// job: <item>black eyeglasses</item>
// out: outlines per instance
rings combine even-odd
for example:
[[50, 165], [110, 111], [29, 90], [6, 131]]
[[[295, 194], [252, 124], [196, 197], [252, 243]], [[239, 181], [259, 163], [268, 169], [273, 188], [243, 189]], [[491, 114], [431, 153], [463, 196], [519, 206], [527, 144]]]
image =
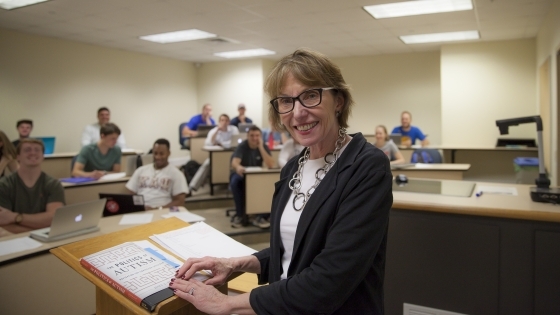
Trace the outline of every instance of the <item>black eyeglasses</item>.
[[270, 103], [279, 114], [285, 114], [290, 112], [294, 109], [295, 105], [295, 101], [298, 100], [302, 106], [307, 108], [311, 108], [316, 106], [320, 104], [322, 100], [322, 92], [325, 90], [337, 89], [333, 87], [328, 87], [326, 88], [322, 88], [310, 89], [303, 92], [295, 97], [278, 97], [270, 101]]

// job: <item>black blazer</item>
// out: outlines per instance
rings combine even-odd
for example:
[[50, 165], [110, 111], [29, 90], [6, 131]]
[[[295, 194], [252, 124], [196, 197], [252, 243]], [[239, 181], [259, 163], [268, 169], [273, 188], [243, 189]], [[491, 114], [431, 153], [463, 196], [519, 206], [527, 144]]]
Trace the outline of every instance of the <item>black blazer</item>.
[[286, 204], [292, 192], [287, 184], [297, 170], [299, 157], [291, 159], [283, 169], [273, 197], [271, 217], [271, 247], [254, 254], [262, 264], [258, 282], [271, 284], [256, 288], [250, 293], [250, 304], [257, 314], [383, 314], [383, 285], [389, 212], [392, 205], [392, 178], [389, 161], [386, 155], [369, 143], [359, 132], [353, 138], [332, 168], [309, 199], [301, 215], [296, 232], [292, 259], [286, 280], [279, 280], [283, 272], [281, 261], [283, 250], [280, 232], [280, 220]]

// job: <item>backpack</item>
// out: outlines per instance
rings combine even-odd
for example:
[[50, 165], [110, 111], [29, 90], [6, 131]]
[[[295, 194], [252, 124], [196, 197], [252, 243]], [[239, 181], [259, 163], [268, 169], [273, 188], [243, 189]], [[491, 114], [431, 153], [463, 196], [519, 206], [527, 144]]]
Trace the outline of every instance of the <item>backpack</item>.
[[193, 160], [189, 160], [185, 165], [181, 166], [180, 170], [184, 173], [186, 179], [188, 184], [191, 182], [192, 178], [193, 178], [200, 167], [199, 163]]

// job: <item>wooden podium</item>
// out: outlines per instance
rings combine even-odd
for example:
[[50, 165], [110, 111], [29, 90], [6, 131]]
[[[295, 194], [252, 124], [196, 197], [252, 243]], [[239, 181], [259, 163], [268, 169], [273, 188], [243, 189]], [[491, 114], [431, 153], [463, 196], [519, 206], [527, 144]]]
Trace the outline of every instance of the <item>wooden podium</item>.
[[[204, 314], [199, 311], [191, 304], [182, 299], [176, 297], [172, 297], [158, 304], [155, 311], [151, 313], [133, 302], [101, 279], [94, 275], [80, 264], [80, 258], [125, 242], [147, 240], [154, 234], [158, 234], [185, 227], [190, 224], [176, 218], [170, 218], [92, 238], [62, 246], [51, 250], [51, 253], [57, 257], [96, 286], [96, 315], [103, 315], [107, 314], [114, 315], [145, 314], [171, 315]], [[227, 283], [217, 288], [220, 292], [227, 294]], [[239, 275], [235, 273], [228, 281]]]

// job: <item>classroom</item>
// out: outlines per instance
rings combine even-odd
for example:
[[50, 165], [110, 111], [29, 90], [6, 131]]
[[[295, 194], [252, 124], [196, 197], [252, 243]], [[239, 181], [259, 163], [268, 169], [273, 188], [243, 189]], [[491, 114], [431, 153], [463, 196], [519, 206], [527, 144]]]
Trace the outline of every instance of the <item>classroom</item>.
[[[80, 151], [80, 136], [84, 126], [95, 122], [97, 109], [104, 106], [111, 109], [111, 121], [117, 124], [126, 136], [128, 148], [148, 152], [157, 138], [167, 138], [171, 144], [171, 158], [190, 158], [191, 152], [181, 149], [178, 128], [207, 103], [212, 104], [214, 120], [223, 113], [235, 118], [238, 104], [245, 104], [247, 112], [257, 126], [269, 127], [268, 112], [270, 98], [263, 89], [263, 83], [277, 60], [305, 44], [310, 33], [328, 31], [316, 28], [307, 31], [301, 40], [286, 41], [287, 51], [269, 56], [228, 60], [210, 56], [206, 59], [183, 59], [171, 48], [152, 48], [154, 53], [145, 53], [135, 39], [130, 39], [129, 49], [123, 49], [108, 33], [119, 27], [113, 12], [107, 15], [113, 23], [99, 30], [99, 11], [92, 11], [92, 22], [86, 19], [74, 24], [77, 32], [47, 22], [23, 24], [0, 8], [0, 103], [2, 107], [0, 126], [11, 141], [17, 138], [16, 121], [25, 117], [33, 120], [33, 137], [56, 137], [55, 154], [68, 154]], [[332, 37], [338, 44], [324, 43], [311, 49], [334, 46], [332, 60], [339, 66], [356, 102], [349, 121], [348, 133], [375, 134], [375, 126], [384, 125], [390, 129], [399, 125], [401, 112], [408, 111], [413, 114], [413, 125], [420, 126], [434, 147], [451, 151], [466, 148], [494, 148], [499, 138], [537, 139], [535, 124], [512, 125], [507, 136], [501, 135], [495, 120], [540, 115], [543, 121], [543, 159], [552, 188], [560, 185], [559, 148], [560, 140], [560, 1], [523, 1], [504, 8], [513, 10], [523, 4], [528, 16], [539, 16], [538, 26], [525, 27], [524, 36], [514, 36], [508, 23], [489, 40], [481, 30], [481, 40], [441, 43], [408, 48], [390, 41], [370, 44], [370, 50], [348, 53], [356, 44], [342, 36], [365, 24], [360, 20]], [[529, 197], [529, 185], [516, 185], [519, 194], [514, 201], [485, 196], [457, 201], [451, 197], [432, 198], [395, 191], [389, 233], [388, 248], [401, 248], [403, 252], [389, 253], [386, 277], [386, 314], [403, 314], [403, 302], [446, 310], [453, 314], [553, 314], [560, 309], [550, 301], [560, 293], [560, 273], [546, 269], [560, 262], [556, 241], [560, 241], [560, 217], [557, 206], [532, 202]], [[193, 20], [184, 23], [185, 28], [201, 28], [221, 21], [237, 23], [235, 28], [226, 32], [227, 27], [208, 28], [227, 40], [250, 31], [239, 26], [243, 18], [223, 9], [214, 17], [208, 16], [215, 5], [206, 4], [191, 12]], [[347, 21], [335, 16], [338, 9], [343, 17], [351, 5], [368, 19], [374, 20], [360, 7], [389, 1], [351, 1], [343, 5], [333, 1], [314, 0], [300, 7], [304, 12], [314, 5], [330, 7], [320, 12], [333, 20], [333, 25], [340, 27]], [[51, 6], [52, 15], [60, 14], [58, 22], [66, 19], [56, 0], [18, 9], [25, 19], [50, 12], [41, 5]], [[449, 261], [436, 263], [430, 258], [424, 273], [434, 274], [434, 283], [410, 270], [426, 266], [415, 261], [429, 254], [438, 255], [443, 247], [448, 251]], [[479, 172], [466, 179], [479, 182], [513, 184], [514, 168], [511, 160], [494, 161], [512, 172], [504, 181], [498, 176], [484, 178]], [[148, 33], [171, 30], [164, 16], [170, 10], [153, 11], [161, 25], [157, 30], [141, 29]], [[217, 52], [222, 44], [231, 49], [237, 44], [193, 43], [198, 51]], [[222, 1], [238, 10], [250, 11], [259, 1]], [[7, 274], [25, 259], [13, 260], [0, 261], [0, 273]], [[465, 288], [426, 288], [441, 282], [452, 287], [453, 281], [444, 277], [455, 277]], [[263, 32], [256, 37], [272, 47], [277, 34]], [[89, 287], [81, 291], [90, 294], [86, 310], [94, 313], [94, 291]], [[271, 1], [279, 7], [284, 4], [297, 11], [298, 4], [293, 1]], [[72, 6], [74, 12], [92, 10], [93, 3]], [[400, 29], [431, 29], [431, 25], [405, 25]], [[482, 7], [499, 1], [472, 0]], [[298, 34], [296, 26], [285, 29], [293, 38]], [[517, 258], [517, 252], [528, 257], [520, 262], [507, 264]], [[118, 9], [125, 10], [133, 4], [124, 0]], [[304, 16], [297, 14], [287, 20], [293, 23]], [[406, 271], [390, 269], [391, 261]], [[411, 278], [411, 287], [397, 282]], [[445, 237], [450, 241], [445, 247], [438, 242]], [[142, 5], [154, 9], [155, 5], [142, 0]], [[454, 272], [457, 265], [465, 271], [459, 275]], [[478, 290], [487, 279], [492, 284]], [[197, 1], [188, 1], [188, 5], [196, 7]], [[486, 163], [478, 158], [472, 165]], [[47, 253], [49, 264], [56, 260]], [[519, 283], [511, 278], [520, 274]], [[188, 43], [178, 48], [188, 50]], [[465, 251], [476, 251], [470, 256]]]

